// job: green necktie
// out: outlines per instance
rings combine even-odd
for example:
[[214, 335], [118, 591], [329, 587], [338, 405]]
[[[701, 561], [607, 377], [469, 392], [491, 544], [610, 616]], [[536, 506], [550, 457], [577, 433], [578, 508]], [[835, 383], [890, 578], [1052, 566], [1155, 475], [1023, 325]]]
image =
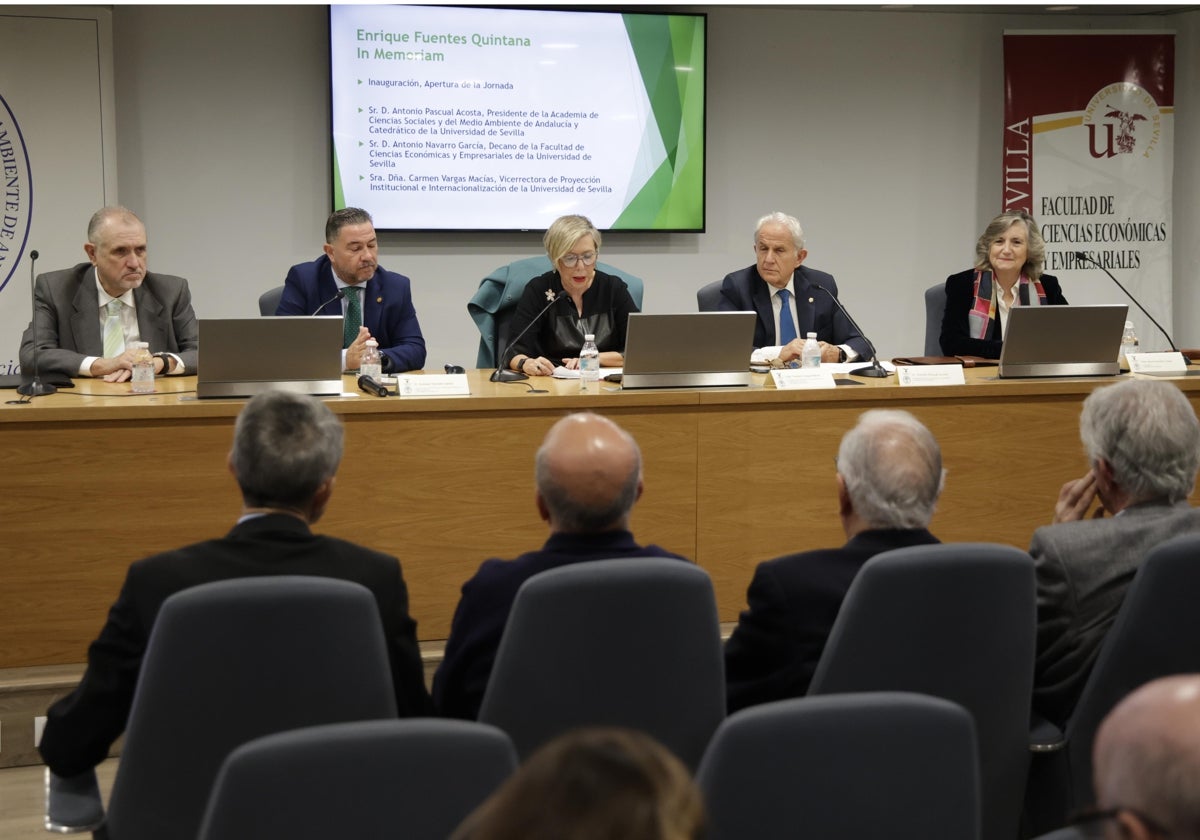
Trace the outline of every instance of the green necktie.
[[362, 306], [360, 298], [361, 287], [355, 286], [347, 286], [345, 290], [347, 294], [347, 308], [344, 319], [344, 348], [348, 348], [358, 336], [359, 330], [362, 325]]
[[125, 346], [125, 339], [121, 322], [121, 312], [122, 302], [118, 300], [112, 300], [106, 306], [107, 313], [103, 331], [103, 353], [105, 358], [113, 358], [124, 352]]

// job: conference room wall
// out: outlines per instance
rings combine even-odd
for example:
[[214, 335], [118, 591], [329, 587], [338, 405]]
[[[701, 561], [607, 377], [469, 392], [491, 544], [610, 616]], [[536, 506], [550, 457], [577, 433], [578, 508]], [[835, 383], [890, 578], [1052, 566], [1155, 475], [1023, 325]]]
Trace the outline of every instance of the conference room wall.
[[[752, 261], [752, 227], [759, 214], [778, 209], [799, 215], [807, 230], [810, 264], [835, 274], [845, 302], [886, 358], [922, 348], [924, 288], [969, 265], [978, 232], [999, 206], [1002, 127], [1002, 33], [1012, 29], [1177, 29], [1175, 332], [1183, 344], [1200, 345], [1196, 291], [1197, 242], [1177, 232], [1196, 229], [1200, 212], [1200, 131], [1194, 115], [1200, 105], [1200, 12], [1148, 17], [823, 10], [812, 8], [702, 6], [709, 16], [707, 232], [700, 234], [608, 234], [603, 259], [646, 279], [644, 306], [649, 312], [694, 311], [696, 288]], [[119, 196], [149, 222], [153, 268], [188, 276], [200, 317], [250, 315], [260, 292], [281, 282], [288, 265], [317, 256], [330, 200], [326, 10], [317, 6], [118, 6], [114, 8], [114, 26]], [[449, 361], [473, 366], [479, 336], [464, 307], [482, 277], [501, 264], [540, 252], [540, 234], [531, 233], [391, 233], [381, 236], [381, 263], [411, 276], [432, 368]], [[1073, 303], [1121, 299], [1106, 280], [1082, 273], [1065, 279]]]

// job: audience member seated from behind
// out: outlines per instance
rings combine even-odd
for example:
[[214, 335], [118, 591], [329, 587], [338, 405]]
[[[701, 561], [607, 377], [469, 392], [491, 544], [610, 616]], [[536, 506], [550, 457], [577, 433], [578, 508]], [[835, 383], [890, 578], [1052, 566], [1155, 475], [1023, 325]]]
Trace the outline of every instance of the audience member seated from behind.
[[89, 221], [84, 249], [89, 261], [70, 268], [39, 275], [35, 281], [33, 318], [23, 335], [19, 354], [22, 370], [32, 373], [36, 366], [41, 375], [57, 374], [69, 377], [97, 377], [113, 383], [131, 379], [133, 363], [132, 341], [146, 341], [154, 358], [155, 375], [195, 374], [198, 356], [198, 326], [187, 281], [181, 277], [147, 272], [147, 238], [144, 224], [132, 211], [122, 207], [105, 207], [96, 212]]
[[956, 356], [965, 355], [996, 359], [1000, 357], [1009, 313], [1014, 306], [1067, 305], [1057, 278], [1043, 273], [1046, 247], [1036, 223], [1026, 212], [1002, 214], [994, 218], [977, 241], [975, 268], [948, 277], [945, 285], [946, 301], [940, 338], [943, 353]]
[[940, 448], [930, 432], [911, 413], [891, 410], [870, 410], [861, 415], [856, 426], [843, 436], [837, 456], [836, 495], [839, 515], [848, 540], [841, 548], [807, 551], [764, 562], [757, 567], [747, 592], [747, 606], [725, 647], [728, 712], [757, 704], [805, 695], [845, 595], [865, 561], [885, 550], [939, 542], [927, 529], [944, 483]]
[[[1038, 592], [1038, 624], [1033, 709], [1059, 726], [1069, 718], [1138, 567], [1153, 547], [1177, 535], [1200, 531], [1200, 511], [1187, 504], [1200, 468], [1200, 424], [1187, 397], [1172, 382], [1132, 379], [1095, 390], [1084, 400], [1079, 429], [1090, 467], [1086, 475], [1063, 485], [1056, 503], [1053, 524], [1035, 530], [1029, 551], [1036, 563]], [[1100, 506], [1089, 516], [1089, 510], [1098, 499]]]
[[228, 465], [242, 493], [242, 516], [227, 535], [144, 559], [131, 564], [120, 592], [97, 639], [89, 646], [87, 667], [81, 683], [73, 692], [50, 707], [39, 750], [45, 763], [58, 776], [71, 777], [88, 771], [105, 759], [112, 744], [125, 729], [144, 652], [157, 615], [164, 601], [177, 591], [216, 580], [269, 575], [313, 575], [344, 579], [365, 585], [377, 600], [389, 653], [399, 715], [425, 715], [431, 711], [416, 639], [416, 624], [409, 615], [407, 590], [397, 558], [310, 531], [310, 525], [319, 520], [332, 494], [343, 445], [342, 424], [325, 405], [311, 397], [272, 390], [251, 399], [237, 418]]
[[703, 800], [686, 767], [662, 745], [643, 732], [616, 728], [586, 728], [572, 731], [539, 748], [502, 786], [461, 824], [450, 840], [698, 840], [703, 836], [704, 814]]
[[822, 362], [852, 361], [871, 356], [868, 343], [832, 300], [838, 295], [837, 284], [830, 274], [802, 265], [807, 256], [803, 231], [796, 217], [775, 211], [758, 220], [754, 238], [756, 265], [726, 275], [722, 282], [719, 309], [723, 311], [754, 311], [758, 314], [753, 343], [755, 349], [765, 349], [764, 354], [787, 362], [800, 358], [807, 333], [815, 332], [822, 351]]
[[[383, 373], [423, 369], [426, 359], [426, 347], [413, 303], [410, 278], [383, 268], [378, 264], [378, 243], [371, 216], [360, 208], [345, 208], [332, 213], [326, 222], [324, 254], [313, 261], [293, 266], [289, 269], [276, 315], [312, 315], [324, 304], [323, 315], [344, 314], [343, 370], [357, 370], [367, 340], [374, 337], [380, 349]], [[344, 289], [345, 296], [340, 302], [334, 299]]]
[[623, 279], [596, 270], [602, 236], [586, 216], [568, 215], [556, 219], [544, 234], [543, 245], [555, 269], [528, 281], [508, 329], [512, 338], [518, 336], [556, 295], [565, 290], [567, 296], [556, 301], [532, 329], [505, 351], [507, 368], [530, 375], [550, 375], [558, 365], [575, 370], [586, 333], [594, 335], [602, 367], [622, 366], [628, 315], [639, 311]]
[[537, 573], [573, 563], [627, 557], [669, 557], [687, 561], [656, 546], [639, 546], [629, 529], [631, 510], [643, 491], [641, 453], [632, 436], [604, 416], [576, 412], [552, 425], [536, 455], [534, 504], [551, 532], [543, 547], [512, 560], [491, 559], [484, 562], [473, 577], [464, 584], [452, 622], [442, 662], [434, 676], [434, 703], [443, 716], [476, 719], [514, 598], [522, 583]]
[[1093, 752], [1094, 786], [1098, 809], [1086, 822], [1103, 821], [1109, 840], [1155, 840], [1159, 838], [1200, 838], [1200, 674], [1169, 676], [1146, 684], [1126, 696], [1108, 715], [1098, 731]]

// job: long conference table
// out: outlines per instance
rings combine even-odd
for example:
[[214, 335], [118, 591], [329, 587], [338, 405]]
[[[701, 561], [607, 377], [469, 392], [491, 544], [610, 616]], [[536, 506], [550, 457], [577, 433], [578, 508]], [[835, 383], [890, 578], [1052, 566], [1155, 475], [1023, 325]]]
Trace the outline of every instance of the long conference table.
[[[1081, 400], [1104, 379], [997, 380], [995, 367], [965, 370], [967, 385], [899, 387], [894, 377], [821, 390], [775, 390], [758, 377], [751, 388], [622, 391], [614, 385], [580, 396], [577, 382], [541, 379], [507, 385], [488, 382], [488, 371], [468, 371], [470, 397], [379, 398], [361, 393], [347, 376], [343, 396], [326, 399], [347, 427], [345, 453], [331, 505], [316, 529], [399, 556], [422, 640], [445, 639], [463, 583], [487, 557], [512, 557], [541, 545], [547, 533], [534, 504], [533, 458], [542, 437], [555, 420], [571, 411], [592, 410], [610, 417], [634, 434], [644, 453], [645, 493], [632, 515], [635, 537], [692, 558], [713, 577], [722, 621], [735, 621], [756, 563], [793, 551], [840, 545], [844, 540], [837, 512], [834, 459], [841, 436], [867, 408], [909, 409], [931, 429], [941, 444], [948, 480], [931, 529], [945, 541], [994, 541], [1027, 548], [1033, 529], [1050, 521], [1059, 487], [1088, 469], [1077, 431]], [[130, 395], [128, 385], [86, 380], [26, 405], [0, 405], [4, 458], [0, 518], [0, 668], [82, 662], [130, 563], [146, 555], [226, 533], [240, 512], [240, 495], [226, 463], [235, 418], [245, 400], [197, 400], [194, 377], [171, 377], [152, 395]], [[1200, 382], [1177, 378], [1194, 405], [1200, 400]]]

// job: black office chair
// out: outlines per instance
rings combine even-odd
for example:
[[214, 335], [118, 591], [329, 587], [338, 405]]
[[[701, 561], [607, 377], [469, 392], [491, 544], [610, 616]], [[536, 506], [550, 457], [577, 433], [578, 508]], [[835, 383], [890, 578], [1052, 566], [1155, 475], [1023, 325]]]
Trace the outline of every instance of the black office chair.
[[270, 289], [260, 295], [258, 302], [260, 316], [274, 316], [277, 310], [285, 287], [281, 285]]
[[991, 840], [1013, 840], [1018, 834], [1027, 769], [1036, 619], [1036, 589], [1033, 559], [1025, 552], [1008, 546], [975, 543], [917, 546], [885, 552], [867, 560], [848, 591], [810, 685], [809, 695], [867, 691], [911, 691], [947, 699], [964, 707], [975, 719], [980, 759], [982, 836]]
[[955, 703], [922, 695], [897, 692], [880, 692], [782, 700], [745, 709], [730, 716], [717, 730], [696, 774], [708, 808], [708, 840], [792, 840], [796, 838], [888, 838], [892, 840], [967, 840], [980, 837], [979, 778], [974, 725], [970, 715]]
[[523, 759], [545, 742], [576, 726], [613, 725], [641, 729], [658, 739], [690, 767], [696, 767], [710, 736], [725, 715], [724, 670], [718, 615], [711, 580], [704, 570], [686, 561], [662, 558], [634, 558], [582, 562], [536, 574], [521, 586], [508, 619], [478, 718], [509, 733]]
[[697, 299], [698, 311], [703, 312], [711, 312], [718, 311], [721, 297], [720, 291], [722, 286], [723, 281], [719, 280], [708, 283], [701, 288], [696, 292]]
[[944, 356], [940, 343], [940, 335], [947, 298], [944, 283], [939, 283], [925, 290], [924, 295], [926, 314], [924, 348], [924, 356]]
[[225, 760], [212, 791], [198, 840], [256, 840], [282, 836], [294, 840], [326, 840], [338, 837], [402, 837], [406, 840], [443, 840], [517, 768], [517, 757], [510, 738], [497, 728], [473, 722], [431, 719], [413, 719], [331, 724], [269, 735], [239, 746]]
[[1061, 734], [1051, 725], [1051, 735], [1035, 745], [1030, 773], [1027, 804], [1031, 829], [1044, 832], [1062, 826], [1071, 814], [1094, 805], [1092, 785], [1092, 746], [1097, 729], [1113, 707], [1136, 688], [1162, 676], [1200, 672], [1200, 611], [1196, 607], [1196, 593], [1200, 591], [1200, 535], [1182, 535], [1153, 548], [1135, 574], [1113, 624], [1105, 638], [1075, 709]]
[[315, 724], [396, 717], [396, 706], [386, 645], [375, 599], [365, 587], [345, 580], [300, 576], [267, 576], [206, 583], [174, 594], [164, 602], [151, 633], [129, 719], [104, 828], [109, 840], [195, 839], [218, 767], [233, 748], [262, 735]]

